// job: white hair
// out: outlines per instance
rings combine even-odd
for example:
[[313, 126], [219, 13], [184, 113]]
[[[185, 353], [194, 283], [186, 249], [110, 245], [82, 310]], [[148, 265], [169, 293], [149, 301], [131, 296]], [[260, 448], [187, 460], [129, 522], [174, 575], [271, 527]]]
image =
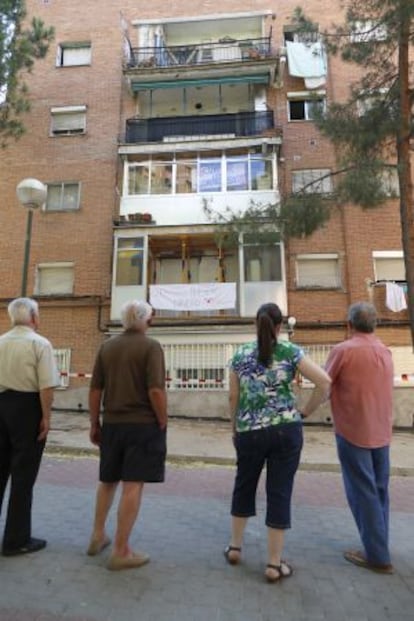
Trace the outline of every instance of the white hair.
[[29, 325], [34, 317], [39, 315], [39, 310], [37, 302], [31, 298], [21, 297], [22, 298], [17, 298], [10, 302], [8, 306], [8, 313], [10, 318], [13, 325]]
[[133, 301], [126, 302], [121, 309], [121, 320], [122, 324], [125, 329], [145, 329], [152, 316], [153, 312], [152, 306], [146, 302], [137, 300], [131, 300]]

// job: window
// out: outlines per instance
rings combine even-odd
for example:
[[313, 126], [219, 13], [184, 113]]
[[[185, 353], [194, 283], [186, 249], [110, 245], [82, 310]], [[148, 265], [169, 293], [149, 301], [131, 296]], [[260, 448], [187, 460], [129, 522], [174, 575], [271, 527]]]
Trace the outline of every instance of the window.
[[341, 284], [339, 265], [339, 259], [337, 254], [305, 254], [296, 256], [296, 286], [299, 288], [339, 288]]
[[260, 238], [260, 235], [253, 236], [245, 234], [243, 243], [244, 259], [244, 278], [245, 282], [261, 282], [282, 281], [282, 264], [280, 242], [270, 242]]
[[373, 41], [384, 41], [387, 37], [387, 30], [385, 24], [377, 24], [371, 20], [359, 20], [352, 22], [350, 33], [350, 39], [351, 43], [361, 43]]
[[400, 196], [400, 190], [399, 183], [398, 172], [396, 167], [390, 167], [385, 169], [382, 173], [381, 177], [383, 190], [387, 196], [391, 198], [395, 198]]
[[67, 388], [69, 385], [69, 378], [71, 355], [71, 349], [54, 349], [53, 351], [56, 363], [60, 378], [60, 384], [57, 388]]
[[305, 193], [312, 194], [316, 193], [321, 194], [326, 194], [332, 192], [332, 179], [330, 175], [330, 169], [306, 169], [292, 172], [292, 192], [297, 193], [302, 191]]
[[35, 293], [38, 295], [66, 295], [73, 294], [74, 286], [74, 263], [70, 262], [56, 262], [54, 263], [44, 263], [37, 266], [35, 289]]
[[178, 156], [164, 161], [157, 159], [127, 164], [125, 191], [127, 195], [148, 194], [156, 195], [167, 194], [183, 194], [201, 192], [246, 191], [251, 190], [272, 190], [274, 185], [273, 174], [273, 155], [263, 155], [258, 152], [249, 153], [245, 152], [238, 155], [213, 156], [209, 157], [194, 156], [194, 159], [182, 159]]
[[226, 161], [226, 186], [228, 191], [233, 191], [248, 190], [249, 186], [248, 171], [248, 161], [247, 157], [237, 158], [239, 157], [229, 157]]
[[45, 208], [46, 211], [70, 211], [79, 209], [80, 203], [80, 184], [77, 182], [63, 182], [57, 183], [47, 184], [47, 196]]
[[187, 160], [189, 161], [178, 160], [176, 166], [176, 187], [175, 189], [176, 193], [192, 193], [196, 192], [197, 186], [197, 160]]
[[381, 280], [397, 281], [404, 282], [406, 281], [406, 277], [403, 251], [374, 251], [373, 254], [374, 277], [376, 281]]
[[51, 108], [51, 133], [53, 136], [68, 135], [84, 134], [86, 130], [86, 106], [83, 105], [77, 106], [57, 107]]
[[73, 42], [71, 43], [62, 43], [57, 47], [56, 66], [58, 67], [91, 65], [91, 42]]
[[324, 112], [325, 109], [326, 101], [324, 97], [318, 97], [312, 98], [310, 95], [309, 98], [304, 98], [298, 97], [288, 99], [288, 107], [289, 119], [290, 121], [303, 120], [312, 120], [316, 117], [316, 112]]
[[284, 29], [284, 41], [296, 42], [309, 44], [317, 42], [319, 39], [319, 33], [317, 29], [313, 30], [305, 31], [298, 31], [292, 26], [285, 26]]
[[218, 192], [222, 190], [222, 179], [221, 158], [213, 158], [211, 159], [202, 159], [199, 163], [199, 171], [198, 175], [199, 187], [199, 192]]
[[144, 243], [144, 237], [138, 237], [136, 238], [129, 237], [125, 238], [118, 238], [117, 243], [116, 270], [116, 286], [134, 286], [143, 284], [143, 265]]

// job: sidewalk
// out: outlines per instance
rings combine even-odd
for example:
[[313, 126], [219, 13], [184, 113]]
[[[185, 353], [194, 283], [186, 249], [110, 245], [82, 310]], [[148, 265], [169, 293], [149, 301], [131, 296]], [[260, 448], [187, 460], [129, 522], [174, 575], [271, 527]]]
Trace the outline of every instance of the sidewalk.
[[[234, 450], [232, 445], [229, 423], [195, 419], [170, 419], [168, 430], [168, 457], [170, 462], [177, 463], [197, 462], [229, 465], [234, 463]], [[52, 418], [52, 429], [49, 434], [46, 452], [53, 453], [97, 454], [97, 450], [89, 442], [89, 425], [87, 413], [61, 412], [54, 412]], [[339, 471], [334, 435], [331, 427], [304, 425], [305, 442], [301, 460], [301, 470]], [[414, 476], [414, 433], [407, 431], [395, 431], [391, 448], [392, 475]]]
[[[94, 558], [85, 554], [92, 526], [98, 470], [97, 450], [88, 443], [88, 415], [55, 412], [46, 454], [43, 459], [34, 493], [33, 518], [33, 536], [47, 538], [48, 544], [44, 551], [24, 557], [0, 557], [1, 594], [0, 621], [412, 621], [414, 600], [414, 468], [413, 433], [396, 433], [393, 447], [394, 471], [413, 476], [392, 476], [390, 484], [391, 509], [390, 538], [395, 575], [383, 576], [354, 566], [344, 560], [342, 551], [360, 547], [359, 538], [347, 505], [336, 459], [332, 429], [305, 427], [305, 444], [301, 470], [296, 476], [292, 506], [292, 529], [287, 533], [284, 556], [294, 567], [294, 577], [271, 586], [262, 578], [266, 562], [265, 485], [262, 477], [257, 493], [257, 516], [249, 520], [243, 544], [243, 560], [239, 566], [231, 567], [224, 561], [223, 550], [229, 539], [231, 493], [234, 481], [234, 455], [228, 423], [171, 419], [169, 426], [169, 461], [164, 484], [146, 486], [139, 517], [131, 537], [132, 547], [150, 554], [151, 562], [143, 568], [126, 572], [109, 572], [106, 568], [109, 550]], [[108, 533], [114, 537], [117, 510], [114, 505], [108, 519]], [[0, 532], [4, 526], [4, 513], [0, 518]]]

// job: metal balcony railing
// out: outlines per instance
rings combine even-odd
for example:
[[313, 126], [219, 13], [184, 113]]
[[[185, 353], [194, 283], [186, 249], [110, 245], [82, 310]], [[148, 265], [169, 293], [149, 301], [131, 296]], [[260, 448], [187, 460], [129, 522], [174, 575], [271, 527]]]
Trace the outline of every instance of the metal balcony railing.
[[241, 62], [265, 59], [271, 56], [270, 37], [255, 38], [238, 40], [230, 38], [226, 38], [216, 42], [176, 45], [170, 46], [164, 42], [157, 46], [151, 47], [133, 47], [127, 68], [155, 68], [189, 66], [216, 63]]
[[255, 112], [243, 112], [232, 114], [221, 114], [198, 116], [169, 117], [148, 119], [128, 119], [126, 123], [126, 134], [125, 143], [159, 142], [171, 140], [204, 138], [208, 136], [227, 137], [250, 136], [262, 135], [266, 130], [274, 129], [274, 117], [272, 111], [257, 111]]

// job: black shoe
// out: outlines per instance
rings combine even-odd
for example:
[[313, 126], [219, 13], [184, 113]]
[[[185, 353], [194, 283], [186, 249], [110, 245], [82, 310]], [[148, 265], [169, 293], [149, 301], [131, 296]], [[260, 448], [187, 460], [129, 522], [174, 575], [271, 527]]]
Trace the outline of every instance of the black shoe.
[[8, 549], [3, 547], [2, 555], [7, 557], [14, 556], [22, 555], [30, 553], [36, 552], [46, 547], [48, 541], [41, 539], [31, 538], [28, 543], [17, 548]]

